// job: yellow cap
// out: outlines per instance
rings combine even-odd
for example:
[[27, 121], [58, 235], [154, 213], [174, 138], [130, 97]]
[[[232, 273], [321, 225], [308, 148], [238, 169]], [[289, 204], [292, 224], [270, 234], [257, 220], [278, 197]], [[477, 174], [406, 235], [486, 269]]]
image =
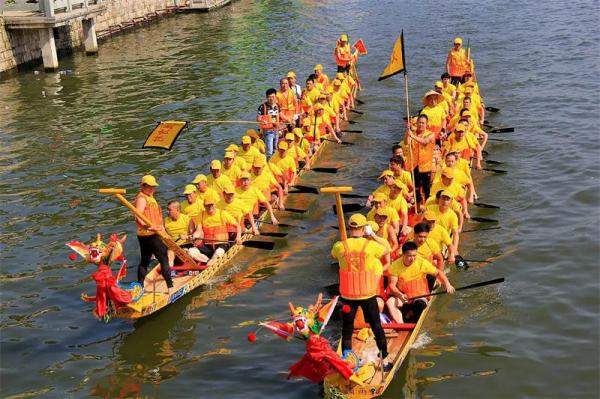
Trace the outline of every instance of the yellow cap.
[[295, 78], [296, 76], [295, 72], [291, 71], [290, 70], [287, 74], [287, 77], [290, 78]]
[[373, 197], [372, 202], [380, 202], [385, 201], [387, 200], [387, 196], [383, 193], [379, 192], [377, 193], [375, 193]]
[[195, 192], [197, 192], [197, 188], [193, 184], [189, 184], [185, 186], [183, 193], [184, 195], [191, 194]]
[[394, 179], [393, 184], [393, 186], [395, 186], [401, 189], [404, 189], [406, 187], [404, 183], [400, 180], [398, 179]]
[[299, 137], [302, 137], [303, 136], [302, 129], [300, 128], [294, 128], [293, 130], [293, 134], [294, 134]]
[[159, 185], [157, 181], [154, 176], [150, 175], [146, 175], [142, 177], [141, 182], [141, 183], [146, 185], [155, 187]]
[[202, 182], [206, 182], [207, 180], [207, 179], [206, 175], [202, 174], [198, 174], [194, 179], [192, 182], [192, 183], [196, 184]]
[[243, 145], [244, 144], [251, 144], [251, 137], [246, 135], [247, 136], [243, 136], [241, 141]]
[[319, 70], [320, 72], [323, 68], [324, 67], [320, 64], [316, 64], [314, 68], [314, 70]]
[[380, 216], [382, 216], [389, 217], [388, 210], [385, 208], [380, 208], [375, 211], [375, 215]]
[[379, 226], [376, 222], [372, 221], [368, 221], [367, 224], [372, 228], [373, 232], [377, 232], [379, 230]]
[[338, 79], [334, 79], [332, 83], [333, 86], [341, 86], [342, 82]]
[[429, 221], [435, 221], [437, 220], [437, 216], [434, 211], [428, 210], [426, 211], [425, 211], [423, 215], [423, 219], [425, 219]]
[[379, 175], [378, 179], [381, 179], [386, 176], [392, 176], [393, 178], [394, 174], [393, 171], [389, 170], [384, 170], [380, 176]]
[[245, 133], [246, 135], [252, 138], [259, 138], [258, 133], [253, 129], [247, 129]]
[[232, 151], [225, 151], [224, 158], [227, 158], [234, 159], [235, 155], [234, 154]]
[[243, 171], [240, 175], [240, 179], [249, 179], [251, 178], [251, 174], [249, 172], [245, 171]]
[[341, 81], [345, 79], [345, 75], [341, 72], [337, 72], [339, 73], [336, 73], [336, 79], [339, 79]]
[[347, 42], [348, 40], [348, 38], [346, 34], [342, 34], [340, 37], [340, 40], [343, 41]]
[[444, 176], [448, 178], [454, 178], [454, 170], [451, 168], [446, 167], [442, 169], [442, 176]]
[[289, 149], [288, 148], [288, 146], [287, 142], [283, 141], [280, 141], [278, 144], [278, 149], [285, 150]]
[[226, 185], [228, 186], [224, 187], [223, 192], [226, 194], [234, 194], [235, 192], [235, 187], [232, 185]]
[[292, 142], [295, 138], [295, 137], [294, 133], [287, 133], [285, 136], [285, 140], [292, 140]]
[[462, 44], [462, 39], [459, 37], [458, 37], [454, 39], [454, 44]]
[[321, 94], [320, 96], [319, 94], [318, 100], [327, 100], [327, 96], [323, 94]]
[[357, 228], [365, 226], [367, 224], [367, 220], [365, 216], [357, 213], [358, 214], [353, 214], [348, 220], [348, 225], [353, 228]]
[[322, 105], [317, 103], [318, 104], [313, 105], [315, 106], [313, 107], [315, 111], [323, 110], [325, 108]]
[[443, 190], [440, 196], [445, 196], [451, 198], [451, 199], [455, 197], [454, 196], [452, 192], [448, 190], [444, 190], [444, 192]]
[[467, 94], [472, 94], [474, 90], [473, 87], [469, 86], [467, 86], [466, 88], [465, 86], [464, 93]]
[[455, 132], [465, 132], [466, 130], [466, 126], [464, 124], [460, 123], [458, 124], [457, 124], [455, 128]]
[[224, 150], [229, 151], [234, 151], [238, 152], [239, 151], [239, 147], [235, 144], [231, 144]]
[[214, 205], [215, 204], [220, 200], [219, 196], [211, 192], [212, 193], [207, 193], [209, 194], [204, 197], [204, 206], [210, 205]]
[[435, 87], [438, 88], [443, 88], [443, 82], [439, 81], [436, 81], [435, 83]]
[[256, 157], [252, 165], [254, 167], [260, 168], [264, 167], [266, 163], [264, 159], [260, 157]]
[[216, 170], [221, 169], [221, 162], [218, 160], [212, 160], [210, 164], [210, 168]]

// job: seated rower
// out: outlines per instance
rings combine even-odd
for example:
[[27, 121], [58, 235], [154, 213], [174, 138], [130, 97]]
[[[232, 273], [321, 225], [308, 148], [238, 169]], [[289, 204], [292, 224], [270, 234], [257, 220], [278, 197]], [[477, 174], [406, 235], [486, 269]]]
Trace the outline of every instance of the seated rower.
[[180, 211], [184, 214], [191, 218], [196, 225], [200, 224], [199, 223], [199, 218], [201, 214], [204, 210], [203, 200], [199, 198], [197, 187], [192, 184], [189, 184], [185, 186], [183, 193], [186, 199], [180, 204]]
[[[453, 245], [453, 241], [448, 232], [445, 228], [436, 223], [437, 218], [435, 213], [430, 210], [426, 210], [423, 214], [421, 222], [429, 224], [429, 231], [428, 238], [434, 240], [441, 248], [446, 247], [448, 251], [448, 260], [450, 263], [454, 263], [457, 250]], [[414, 241], [414, 236], [409, 235], [408, 239]]]
[[346, 78], [350, 77], [341, 71], [336, 74], [336, 80], [341, 81], [341, 88], [342, 92], [346, 94], [347, 102], [346, 100], [346, 105], [348, 109], [355, 109], [355, 91], [352, 86], [351, 80]]
[[223, 199], [216, 204], [217, 209], [228, 212], [237, 221], [238, 225], [227, 224], [227, 227], [229, 235], [229, 239], [232, 241], [237, 233], [237, 228], [240, 227], [245, 226], [244, 220], [246, 219], [251, 227], [252, 234], [259, 235], [260, 233], [256, 225], [253, 215], [252, 208], [245, 202], [236, 197], [236, 190], [234, 186], [231, 185], [224, 188], [223, 193]]
[[315, 82], [316, 85], [319, 90], [324, 91], [328, 88], [330, 84], [330, 80], [328, 76], [323, 72], [323, 66], [320, 64], [316, 64], [314, 68]]
[[441, 179], [442, 172], [445, 168], [449, 168], [453, 170], [454, 182], [461, 187], [461, 196], [466, 197], [469, 204], [473, 204], [475, 196], [475, 191], [473, 182], [471, 176], [466, 174], [463, 169], [459, 167], [457, 162], [458, 158], [457, 154], [454, 152], [447, 152], [444, 158], [444, 167], [437, 171], [434, 177], [434, 183]]
[[[394, 144], [392, 148], [392, 157], [398, 157], [404, 159], [404, 152], [402, 144]], [[409, 168], [410, 169], [406, 171], [408, 171], [411, 169]]]
[[459, 240], [459, 234], [462, 229], [462, 223], [459, 224], [459, 218], [456, 212], [451, 209], [451, 206], [453, 198], [453, 194], [448, 192], [443, 191], [439, 193], [439, 197], [436, 204], [428, 206], [427, 209], [433, 211], [436, 216], [436, 224], [438, 224], [445, 229], [452, 238], [454, 248], [458, 250]]
[[[411, 173], [407, 170], [405, 170], [405, 161], [403, 157], [394, 155], [389, 161], [389, 170], [393, 171], [394, 178], [400, 180], [404, 185], [410, 198], [413, 198], [412, 192], [414, 188], [413, 186], [412, 177]], [[397, 146], [401, 149], [402, 150], [401, 146]]]
[[271, 194], [272, 190], [277, 190], [278, 206], [278, 210], [285, 210], [284, 203], [284, 193], [282, 187], [270, 171], [265, 170], [266, 162], [264, 158], [258, 158], [253, 162], [252, 173], [252, 185], [262, 192], [265, 197], [269, 200], [271, 199]]
[[[216, 191], [208, 185], [208, 179], [206, 175], [202, 174], [197, 174], [191, 184], [195, 184], [197, 189], [197, 195], [199, 202], [200, 200], [203, 205], [204, 199], [207, 195], [219, 195], [217, 191]], [[195, 216], [194, 214], [189, 216]]]
[[312, 150], [309, 141], [305, 139], [304, 134], [301, 128], [295, 128], [293, 129], [294, 139], [297, 147], [303, 150], [309, 158], [313, 155]]
[[[374, 220], [370, 221], [369, 220], [369, 224], [373, 223], [377, 225], [377, 229], [373, 229], [377, 236], [381, 238], [386, 244], [390, 252], [390, 257], [394, 256], [394, 261], [396, 255], [399, 248], [399, 244], [396, 231], [392, 225], [389, 221], [388, 213], [385, 209], [381, 208], [376, 210], [374, 216]], [[385, 267], [384, 271], [387, 271], [387, 267]], [[388, 264], [389, 267], [389, 261]]]
[[248, 129], [245, 134], [251, 138], [251, 141], [252, 147], [256, 148], [260, 153], [265, 154], [266, 154], [266, 146], [265, 142], [261, 139], [257, 132], [253, 129]]
[[343, 120], [349, 120], [347, 115], [350, 95], [342, 87], [342, 82], [336, 78], [332, 83], [332, 93], [333, 97], [336, 101], [340, 103], [340, 107], [342, 114]]
[[389, 223], [393, 226], [394, 230], [394, 234], [397, 236], [400, 229], [400, 218], [397, 211], [393, 208], [389, 207], [387, 204], [388, 199], [386, 195], [380, 192], [374, 195], [372, 201], [373, 209], [371, 209], [367, 215], [367, 220], [375, 220], [375, 212], [380, 209], [384, 212], [386, 212], [389, 218]]
[[[193, 245], [190, 240], [194, 237], [200, 237], [200, 232], [196, 233], [197, 228], [199, 230], [201, 226], [196, 226], [191, 217], [181, 212], [180, 203], [177, 201], [170, 201], [167, 206], [167, 212], [168, 214], [164, 221], [164, 226], [167, 233], [173, 240], [176, 244], [185, 249], [196, 262], [205, 262], [209, 259], [200, 253]], [[169, 267], [174, 267], [175, 254], [170, 248], [167, 252]]]
[[339, 125], [339, 121], [337, 117], [337, 113], [329, 103], [327, 99], [327, 94], [323, 94], [319, 96], [319, 103], [324, 110], [323, 114], [323, 118], [327, 121], [329, 125], [333, 127], [336, 134], [341, 132]]
[[459, 121], [466, 119], [468, 121], [467, 130], [467, 137], [470, 137], [470, 134], [476, 140], [482, 140], [480, 145], [482, 150], [486, 145], [489, 137], [488, 133], [484, 131], [481, 127], [479, 123], [476, 123], [475, 119], [471, 117], [471, 112], [466, 108], [461, 111], [461, 115]]
[[[384, 194], [386, 197], [390, 194], [391, 186], [396, 184], [395, 179], [394, 173], [390, 170], [384, 170], [378, 178], [380, 180], [384, 183], [380, 186], [367, 198], [366, 207], [371, 207], [371, 203], [375, 194], [380, 193]], [[408, 194], [408, 188], [399, 180], [398, 180], [402, 186], [402, 194], [405, 199], [410, 199], [410, 196]]]
[[301, 103], [301, 108], [303, 113], [309, 113], [313, 108], [315, 104], [317, 104], [320, 93], [315, 84], [314, 79], [314, 74], [311, 74], [306, 81], [306, 85], [305, 90], [304, 88], [302, 92]]
[[296, 164], [294, 159], [288, 152], [288, 143], [285, 141], [280, 141], [278, 144], [278, 148], [277, 153], [273, 155], [269, 161], [269, 164], [275, 165], [282, 171], [283, 175], [283, 185], [284, 193], [287, 193], [290, 185], [294, 183], [297, 175], [297, 171]]
[[341, 133], [340, 124], [340, 120], [348, 120], [346, 111], [343, 100], [339, 94], [333, 92], [333, 88], [330, 88], [325, 95], [326, 95], [326, 100], [331, 108], [335, 113], [335, 121], [336, 119], [335, 127], [336, 133]]
[[261, 153], [256, 147], [252, 145], [252, 139], [249, 135], [242, 136], [241, 143], [242, 147], [239, 151], [238, 156], [244, 159], [248, 167], [248, 171], [251, 168], [255, 158], [261, 154]]
[[288, 153], [294, 160], [297, 170], [299, 169], [300, 163], [302, 160], [303, 164], [303, 169], [308, 170], [310, 169], [310, 159], [307, 154], [296, 142], [296, 135], [293, 133], [287, 133], [285, 136], [285, 141], [288, 145]]
[[390, 191], [388, 195], [387, 200], [388, 206], [394, 209], [397, 213], [400, 219], [400, 223], [399, 228], [398, 235], [406, 235], [410, 232], [410, 228], [408, 225], [408, 204], [403, 195], [403, 191], [405, 187], [403, 183], [398, 179], [394, 179], [393, 183], [390, 187]]
[[465, 137], [467, 129], [464, 123], [459, 122], [453, 132], [448, 138], [444, 144], [444, 148], [442, 154], [442, 156], [449, 152], [456, 152], [460, 154], [460, 157], [468, 161], [473, 157], [475, 157], [477, 169], [481, 169], [481, 150], [479, 145], [476, 140], [470, 140]]
[[[229, 179], [234, 186], [239, 186], [239, 180], [242, 170], [234, 163], [235, 155], [233, 151], [225, 151], [224, 157], [222, 166], [221, 173]], [[237, 158], [238, 159], [242, 158]]]
[[441, 79], [443, 88], [443, 91], [448, 94], [449, 94], [452, 99], [455, 100], [457, 95], [456, 90], [456, 86], [451, 83], [451, 79], [450, 75], [446, 72], [441, 75]]
[[251, 174], [248, 172], [242, 172], [241, 179], [241, 186], [236, 189], [236, 197], [247, 205], [251, 209], [254, 216], [259, 216], [260, 204], [268, 211], [271, 222], [275, 225], [277, 225], [278, 221], [274, 214], [272, 206], [265, 195], [257, 188], [251, 185]]
[[205, 211], [200, 219], [202, 231], [199, 238], [201, 244], [198, 248], [201, 253], [210, 259], [209, 262], [213, 262], [220, 257], [224, 255], [231, 245], [229, 241], [229, 237], [227, 225], [231, 225], [236, 226], [235, 244], [242, 244], [241, 232], [241, 228], [237, 220], [227, 212], [217, 208], [216, 205], [220, 200], [219, 195], [209, 195], [204, 199]]
[[426, 276], [429, 275], [436, 277], [441, 281], [448, 293], [452, 294], [456, 291], [447, 278], [443, 270], [439, 270], [427, 260], [421, 257], [417, 256], [417, 246], [413, 241], [408, 241], [402, 245], [402, 256], [391, 265], [389, 269], [389, 279], [388, 292], [390, 296], [386, 303], [391, 317], [397, 323], [416, 323], [427, 306], [430, 300], [426, 297], [412, 300], [410, 298], [431, 293], [430, 292]]
[[418, 248], [417, 251], [417, 255], [427, 260], [436, 266], [438, 270], [443, 270], [444, 264], [444, 260], [442, 254], [442, 249], [435, 240], [429, 237], [430, 228], [428, 223], [421, 222], [414, 226], [414, 241]]
[[230, 179], [226, 175], [222, 174], [222, 163], [218, 160], [212, 160], [210, 166], [211, 175], [207, 177], [207, 182], [208, 186], [218, 193], [222, 193], [223, 189], [228, 185], [233, 184]]
[[468, 211], [467, 201], [466, 201], [463, 187], [456, 182], [454, 178], [455, 172], [453, 168], [445, 167], [441, 169], [440, 179], [434, 181], [432, 186], [431, 191], [436, 193], [441, 190], [453, 193], [454, 200], [458, 202], [461, 206], [462, 213], [465, 218], [470, 219], [470, 215]]
[[238, 156], [239, 151], [240, 153], [240, 147], [235, 144], [230, 144], [225, 150], [225, 152], [232, 152], [233, 156], [233, 164], [237, 166], [241, 171], [248, 170], [251, 166], [247, 164], [247, 163], [244, 158]]

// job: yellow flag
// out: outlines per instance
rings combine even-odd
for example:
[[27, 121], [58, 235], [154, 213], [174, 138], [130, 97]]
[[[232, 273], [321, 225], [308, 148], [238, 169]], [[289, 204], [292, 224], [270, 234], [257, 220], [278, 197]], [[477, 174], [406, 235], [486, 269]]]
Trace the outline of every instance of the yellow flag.
[[396, 41], [394, 45], [388, 66], [384, 70], [378, 80], [379, 81], [388, 78], [401, 72], [405, 72], [404, 42], [403, 37], [403, 31], [400, 36]]
[[171, 149], [175, 141], [184, 128], [188, 125], [188, 122], [180, 121], [160, 121], [158, 124], [148, 136], [142, 148], [157, 148], [169, 150]]

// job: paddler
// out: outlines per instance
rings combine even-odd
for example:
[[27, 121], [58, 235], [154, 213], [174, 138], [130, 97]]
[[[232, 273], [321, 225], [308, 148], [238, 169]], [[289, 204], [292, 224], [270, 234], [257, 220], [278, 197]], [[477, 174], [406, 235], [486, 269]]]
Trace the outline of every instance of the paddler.
[[249, 204], [236, 197], [236, 190], [234, 186], [231, 185], [224, 188], [223, 193], [223, 199], [216, 204], [217, 209], [225, 211], [235, 218], [238, 224], [237, 226], [230, 224], [227, 225], [230, 240], [233, 240], [237, 233], [237, 229], [245, 225], [245, 220], [247, 221], [254, 235], [259, 235], [260, 233], [256, 225], [253, 215], [253, 207], [249, 206]]
[[405, 235], [410, 232], [410, 228], [408, 225], [408, 204], [403, 195], [406, 186], [398, 179], [394, 179], [393, 183], [390, 187], [390, 191], [387, 197], [387, 201], [388, 207], [394, 209], [400, 218], [400, 222], [399, 226], [398, 235]]
[[468, 121], [464, 119], [464, 123], [459, 122], [453, 132], [448, 138], [444, 144], [444, 148], [442, 154], [442, 156], [450, 152], [455, 152], [461, 155], [459, 156], [469, 162], [471, 158], [475, 158], [477, 169], [481, 169], [481, 147], [472, 134], [470, 139], [467, 135], [467, 129]]
[[138, 217], [135, 218], [137, 226], [137, 235], [140, 247], [141, 258], [138, 267], [138, 282], [143, 285], [152, 256], [154, 255], [160, 264], [162, 275], [168, 288], [169, 295], [171, 294], [173, 286], [168, 259], [166, 246], [157, 232], [164, 231], [163, 219], [161, 209], [154, 196], [158, 182], [152, 175], [144, 175], [141, 180], [141, 187], [135, 199], [135, 205], [136, 209], [145, 215], [152, 224], [148, 225]]
[[454, 182], [463, 188], [461, 195], [467, 197], [467, 204], [473, 204], [475, 197], [475, 188], [471, 176], [466, 173], [457, 163], [458, 157], [455, 152], [449, 152], [445, 154], [444, 163], [445, 168], [438, 169], [434, 178], [434, 183], [441, 178], [442, 171], [446, 168], [449, 168], [453, 170]]
[[341, 34], [339, 39], [336, 43], [336, 47], [334, 51], [334, 58], [337, 65], [337, 72], [349, 72], [351, 63], [356, 56], [356, 53], [353, 57], [350, 46], [348, 42], [348, 36], [345, 34]]
[[[207, 258], [200, 254], [200, 253], [193, 245], [191, 241], [193, 238], [197, 228], [201, 230], [201, 227], [195, 224], [191, 217], [181, 212], [180, 202], [176, 201], [170, 201], [167, 206], [167, 216], [164, 221], [164, 226], [166, 231], [176, 244], [185, 249], [194, 260], [198, 262], [206, 262]], [[175, 254], [170, 248], [167, 253], [170, 267], [174, 267]], [[199, 237], [199, 233], [194, 236]]]
[[451, 76], [446, 72], [441, 75], [441, 79], [443, 87], [443, 91], [449, 95], [454, 101], [457, 97], [456, 88], [456, 86], [451, 83]]
[[266, 153], [266, 146], [264, 142], [259, 136], [255, 129], [248, 129], [245, 134], [251, 138], [251, 141], [252, 147], [256, 148], [259, 152], [259, 153], [264, 154]]
[[267, 199], [270, 199], [272, 190], [277, 190], [278, 204], [278, 210], [284, 210], [284, 193], [282, 187], [270, 171], [266, 170], [265, 167], [267, 164], [264, 158], [256, 158], [253, 164], [252, 171], [252, 185], [262, 192]]
[[301, 100], [302, 91], [302, 87], [298, 84], [297, 83], [297, 76], [295, 72], [293, 71], [289, 71], [286, 76], [288, 80], [290, 89], [294, 92], [297, 98], [297, 100]]
[[198, 191], [197, 187], [192, 184], [189, 184], [185, 186], [183, 193], [186, 199], [181, 203], [179, 207], [181, 212], [191, 218], [196, 225], [200, 224], [199, 223], [199, 218], [202, 212], [204, 212], [203, 200], [199, 198]]
[[[448, 250], [448, 260], [450, 263], [454, 263], [457, 250], [453, 245], [453, 241], [448, 232], [445, 228], [436, 223], [437, 218], [436, 213], [430, 210], [426, 210], [423, 214], [421, 222], [429, 224], [429, 233], [428, 238], [434, 240], [442, 249], [444, 245]], [[408, 240], [414, 240], [414, 236], [409, 235]]]
[[242, 147], [239, 151], [238, 156], [244, 159], [248, 167], [248, 171], [250, 169], [253, 163], [255, 158], [261, 154], [259, 150], [254, 146], [252, 144], [252, 137], [246, 135], [241, 138], [241, 143]]
[[[423, 222], [415, 225], [414, 228], [414, 241], [418, 248], [417, 251], [417, 255], [429, 261], [436, 266], [438, 270], [443, 270], [444, 264], [444, 260], [441, 252], [442, 248], [437, 242], [429, 237], [430, 229], [429, 224]], [[429, 287], [432, 288], [434, 280], [432, 280]]]
[[398, 233], [400, 230], [400, 218], [398, 212], [393, 208], [388, 206], [387, 203], [388, 198], [383, 192], [378, 192], [373, 195], [373, 198], [371, 202], [373, 206], [373, 210], [372, 208], [367, 215], [367, 221], [375, 220], [375, 215], [376, 211], [380, 209], [387, 214], [389, 219], [389, 223], [393, 226], [394, 230], [394, 234], [398, 235]]
[[302, 111], [305, 113], [309, 113], [318, 102], [318, 98], [321, 94], [319, 90], [315, 84], [314, 75], [310, 75], [306, 81], [306, 86], [302, 93], [301, 102]]
[[251, 167], [251, 163], [249, 166], [247, 163], [243, 158], [238, 156], [238, 154], [240, 150], [239, 146], [235, 144], [229, 144], [225, 150], [225, 152], [232, 152], [233, 154], [233, 164], [237, 166], [241, 171], [247, 170]]
[[[390, 257], [396, 253], [398, 249], [399, 242], [398, 241], [397, 233], [392, 225], [389, 221], [389, 218], [387, 210], [383, 208], [382, 208], [375, 210], [374, 220], [368, 222], [369, 224], [373, 223], [377, 225], [377, 229], [372, 229], [381, 239], [385, 241], [386, 245], [390, 251]], [[384, 267], [384, 271], [387, 271], [387, 267], [388, 266]], [[389, 267], [389, 261], [388, 264]]]
[[285, 136], [285, 141], [288, 145], [288, 152], [290, 156], [294, 159], [297, 170], [300, 166], [300, 162], [302, 162], [303, 169], [310, 170], [310, 159], [307, 153], [297, 144], [296, 139], [296, 135], [293, 133], [287, 133]]
[[269, 213], [270, 219], [273, 224], [277, 226], [278, 221], [274, 214], [272, 206], [265, 195], [256, 187], [251, 184], [251, 174], [248, 172], [242, 172], [241, 179], [241, 186], [236, 191], [236, 197], [240, 200], [247, 204], [247, 205], [252, 211], [253, 215], [258, 216], [259, 212], [259, 205], [262, 205]]
[[397, 323], [417, 323], [423, 311], [427, 306], [429, 301], [427, 297], [409, 301], [410, 298], [421, 295], [429, 294], [430, 292], [426, 276], [429, 275], [436, 277], [440, 280], [449, 294], [453, 294], [456, 291], [447, 278], [443, 270], [439, 270], [427, 260], [421, 257], [417, 256], [418, 247], [414, 242], [408, 241], [402, 245], [402, 256], [391, 265], [389, 269], [389, 279], [388, 292], [391, 296], [386, 303], [391, 317]]
[[204, 203], [206, 211], [202, 214], [201, 221], [202, 233], [200, 238], [203, 242], [198, 249], [203, 254], [210, 259], [211, 262], [224, 255], [227, 250], [231, 246], [229, 242], [228, 225], [236, 226], [235, 244], [242, 244], [241, 233], [241, 228], [236, 219], [227, 212], [217, 208], [216, 205], [220, 200], [219, 195], [209, 195], [204, 199]]
[[301, 128], [294, 128], [293, 131], [295, 138], [294, 138], [296, 146], [301, 149], [306, 153], [308, 157], [311, 157], [313, 153], [311, 148], [310, 143], [306, 138], [305, 140], [304, 134]]
[[455, 170], [449, 167], [444, 167], [441, 172], [440, 179], [434, 181], [431, 190], [436, 193], [441, 190], [443, 191], [452, 193], [453, 197], [461, 206], [462, 212], [465, 218], [469, 219], [470, 217], [468, 210], [468, 205], [464, 193], [463, 187], [454, 180]]
[[458, 249], [459, 241], [459, 234], [462, 228], [459, 224], [459, 218], [454, 210], [451, 209], [453, 197], [452, 193], [442, 191], [440, 194], [436, 204], [429, 206], [428, 209], [434, 212], [436, 217], [436, 224], [438, 224], [445, 229], [452, 238], [453, 242], [452, 244], [455, 249]]
[[454, 115], [455, 111], [455, 103], [453, 98], [447, 93], [443, 90], [444, 88], [442, 81], [436, 81], [434, 85], [434, 90], [443, 96], [445, 100], [441, 104], [445, 111], [447, 117]]
[[449, 52], [447, 57], [446, 66], [446, 72], [451, 76], [451, 80], [452, 84], [456, 85], [462, 81], [464, 73], [468, 69], [466, 65], [470, 65], [469, 60], [468, 62], [466, 51], [462, 47], [462, 39], [458, 37], [454, 39], [454, 44], [453, 48]]
[[280, 141], [278, 144], [278, 150], [276, 154], [269, 160], [269, 164], [275, 165], [282, 171], [283, 175], [283, 185], [284, 193], [287, 193], [290, 186], [295, 180], [297, 175], [297, 171], [296, 164], [294, 159], [288, 152], [288, 143], [285, 141]]
[[218, 160], [213, 160], [210, 164], [210, 169], [211, 175], [207, 177], [207, 182], [208, 186], [218, 193], [222, 192], [224, 187], [232, 184], [231, 180], [226, 175], [222, 174], [222, 163]]
[[327, 90], [330, 84], [330, 80], [328, 76], [324, 73], [323, 72], [323, 66], [320, 64], [316, 64], [314, 68], [314, 73], [316, 78], [315, 83], [320, 91], [323, 92]]
[[[401, 181], [407, 189], [407, 193], [410, 193], [414, 189], [412, 179], [411, 173], [405, 169], [405, 161], [403, 157], [394, 155], [390, 158], [389, 163], [389, 170], [393, 171], [394, 178]], [[401, 149], [402, 150], [401, 146], [397, 146]], [[412, 198], [412, 194], [410, 197]]]
[[221, 172], [224, 176], [228, 177], [232, 184], [239, 187], [239, 180], [242, 170], [235, 164], [234, 159], [236, 158], [233, 151], [225, 151]]
[[273, 88], [269, 88], [265, 93], [266, 97], [266, 101], [259, 106], [257, 110], [257, 121], [260, 122], [260, 127], [262, 131], [263, 137], [266, 147], [266, 155], [268, 159], [272, 156], [277, 144], [280, 125], [280, 109], [277, 103], [277, 91]]
[[[331, 255], [339, 262], [340, 292], [343, 303], [348, 306], [349, 310], [342, 313], [342, 337], [341, 341], [342, 351], [352, 350], [352, 337], [354, 329], [354, 321], [358, 306], [363, 310], [365, 321], [370, 324], [382, 359], [386, 359], [388, 355], [386, 336], [381, 324], [377, 300], [378, 290], [383, 272], [380, 258], [389, 254], [389, 249], [375, 241], [370, 241], [364, 237], [367, 220], [362, 214], [354, 214], [348, 219], [349, 238], [335, 243], [332, 248]], [[392, 364], [385, 362], [383, 367], [385, 372], [391, 370]]]
[[428, 198], [430, 194], [431, 176], [433, 165], [433, 154], [435, 147], [435, 135], [427, 129], [428, 118], [426, 115], [419, 115], [417, 122], [415, 134], [413, 133], [408, 123], [404, 141], [408, 145], [408, 140], [412, 139], [412, 161], [414, 169], [415, 186], [417, 197], [419, 204], [424, 199]]
[[198, 200], [200, 200], [203, 205], [204, 199], [207, 195], [219, 195], [218, 192], [209, 186], [207, 176], [203, 174], [197, 174], [191, 184], [196, 184]]

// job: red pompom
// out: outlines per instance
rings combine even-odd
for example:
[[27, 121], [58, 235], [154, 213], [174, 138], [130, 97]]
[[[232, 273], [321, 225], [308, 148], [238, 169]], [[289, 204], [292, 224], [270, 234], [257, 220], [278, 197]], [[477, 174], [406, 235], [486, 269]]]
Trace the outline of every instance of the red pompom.
[[122, 262], [124, 261], [124, 257], [125, 256], [121, 255], [117, 258], [117, 261]]
[[77, 255], [75, 254], [71, 254], [67, 257], [72, 261], [75, 261], [77, 259]]
[[351, 310], [350, 306], [346, 304], [345, 303], [342, 307], [342, 312], [345, 313], [349, 313]]
[[256, 339], [256, 334], [252, 333], [249, 333], [247, 336], [248, 341], [250, 342], [254, 342]]

